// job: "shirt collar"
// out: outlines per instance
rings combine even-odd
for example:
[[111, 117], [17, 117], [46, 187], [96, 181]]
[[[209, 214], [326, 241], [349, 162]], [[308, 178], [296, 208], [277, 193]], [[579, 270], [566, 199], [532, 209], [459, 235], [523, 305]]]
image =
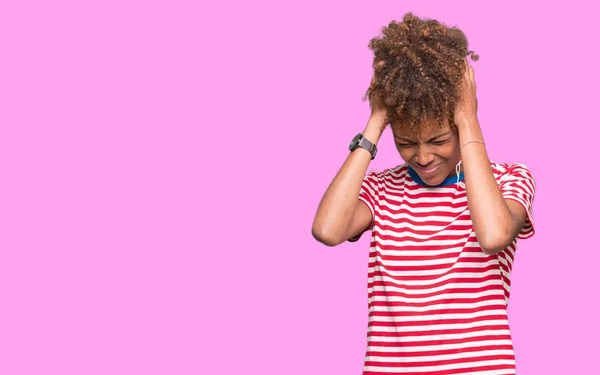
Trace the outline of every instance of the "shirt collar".
[[[422, 181], [422, 180], [418, 175], [417, 173], [412, 167], [408, 166], [408, 172], [413, 180], [418, 184], [421, 185], [429, 187], [439, 187], [448, 186], [457, 183], [457, 179], [456, 176], [451, 176], [446, 178], [443, 182], [439, 184], [434, 186], [428, 185]], [[461, 171], [459, 175], [458, 182], [463, 181], [464, 179], [464, 172]]]

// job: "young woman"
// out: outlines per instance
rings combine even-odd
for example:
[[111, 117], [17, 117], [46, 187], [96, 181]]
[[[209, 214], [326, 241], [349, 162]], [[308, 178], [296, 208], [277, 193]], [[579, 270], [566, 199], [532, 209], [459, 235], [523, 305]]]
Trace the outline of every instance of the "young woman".
[[[425, 20], [408, 13], [401, 22], [393, 22], [383, 29], [383, 35], [371, 40], [369, 46], [374, 52], [374, 76], [366, 95], [371, 103], [371, 115], [364, 130], [353, 139], [348, 156], [321, 200], [312, 228], [313, 237], [329, 246], [358, 240], [365, 230], [371, 230], [368, 284], [369, 310], [368, 341], [363, 374], [515, 374], [515, 360], [507, 316], [507, 306], [510, 290], [510, 273], [515, 254], [517, 238], [530, 238], [534, 233], [532, 207], [535, 190], [534, 177], [523, 163], [498, 163], [489, 160], [477, 115], [477, 103], [474, 71], [467, 59], [477, 60], [461, 30], [446, 26], [434, 20]], [[396, 147], [404, 163], [380, 172], [366, 172], [370, 161], [375, 157], [379, 138], [389, 123], [393, 133]]]

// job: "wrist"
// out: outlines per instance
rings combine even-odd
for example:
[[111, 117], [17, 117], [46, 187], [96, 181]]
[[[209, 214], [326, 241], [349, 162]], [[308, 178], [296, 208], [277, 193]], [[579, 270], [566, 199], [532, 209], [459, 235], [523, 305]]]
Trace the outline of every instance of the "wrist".
[[459, 118], [455, 119], [455, 123], [456, 127], [460, 130], [464, 128], [477, 128], [479, 127], [479, 123], [476, 115], [469, 115], [465, 116], [460, 116]]
[[372, 143], [377, 144], [386, 126], [385, 122], [385, 118], [375, 117], [372, 116], [369, 120], [367, 124], [362, 133], [364, 137]]
[[465, 119], [455, 124], [458, 130], [459, 138], [463, 141], [474, 139], [481, 139], [483, 134], [481, 128], [477, 119]]

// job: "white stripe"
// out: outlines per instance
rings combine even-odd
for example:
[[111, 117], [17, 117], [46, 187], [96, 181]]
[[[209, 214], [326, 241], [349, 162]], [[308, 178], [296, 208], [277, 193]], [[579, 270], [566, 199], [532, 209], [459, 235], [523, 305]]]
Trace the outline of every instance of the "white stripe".
[[366, 357], [371, 361], [378, 361], [396, 363], [411, 363], [428, 361], [447, 360], [470, 358], [476, 358], [484, 356], [515, 355], [512, 350], [486, 350], [478, 352], [470, 352], [447, 354], [439, 355], [407, 357], [399, 357], [391, 356], [389, 357], [373, 356]]
[[[483, 330], [471, 332], [460, 333], [442, 334], [434, 335], [435, 340], [453, 340], [470, 339], [480, 337], [492, 336], [501, 335], [510, 335], [510, 329], [486, 329], [488, 330]], [[399, 338], [391, 336], [368, 336], [368, 344], [371, 345], [377, 342], [382, 342], [395, 343], [399, 342]], [[427, 335], [423, 336], [411, 336], [403, 337], [401, 341], [408, 342], [416, 342], [431, 341], [433, 336]]]
[[[471, 221], [463, 220], [455, 220], [454, 218], [440, 217], [426, 217], [414, 218], [404, 214], [399, 214], [397, 218], [392, 218], [401, 221], [400, 223], [395, 223], [386, 219], [376, 221], [375, 229], [376, 227], [380, 233], [383, 231], [382, 227], [385, 226], [393, 227], [397, 231], [405, 230], [420, 231], [432, 231], [441, 232], [448, 229], [448, 225], [451, 224], [455, 226], [466, 226], [470, 228], [472, 225]], [[442, 223], [438, 225], [426, 225], [433, 220]], [[407, 219], [417, 223], [416, 225], [403, 220]]]
[[436, 314], [420, 316], [370, 316], [369, 321], [386, 322], [396, 322], [400, 323], [405, 322], [415, 322], [419, 321], [428, 322], [444, 319], [470, 319], [487, 316], [499, 315], [504, 316], [507, 320], [507, 314], [505, 309], [496, 309], [494, 310], [489, 310], [464, 313], [442, 314]]
[[484, 340], [473, 342], [450, 344], [435, 345], [413, 346], [398, 346], [394, 347], [386, 346], [378, 346], [377, 343], [370, 343], [369, 350], [373, 351], [393, 353], [406, 353], [426, 351], [451, 350], [458, 349], [464, 349], [495, 345], [512, 345], [510, 338], [505, 340]]
[[[382, 256], [370, 257], [368, 262], [376, 262], [381, 263], [385, 262], [387, 266], [419, 266], [444, 265], [453, 266], [458, 258], [476, 258], [485, 259], [482, 255], [485, 255], [482, 251], [481, 255], [480, 255], [475, 253], [462, 253], [458, 252], [448, 253], [456, 256], [452, 257], [444, 257], [429, 259], [412, 260], [404, 259], [400, 259], [396, 260], [392, 259], [384, 259], [382, 257], [405, 256], [404, 252], [397, 252], [393, 255], [387, 254], [382, 254]], [[425, 255], [421, 252], [420, 256]]]
[[[438, 277], [438, 278], [426, 280], [401, 280], [402, 284], [409, 286], [417, 286], [424, 287], [428, 285], [434, 284], [455, 278], [483, 278], [489, 276], [499, 276], [500, 274], [499, 269], [493, 269], [483, 272], [457, 272], [455, 269], [455, 272]], [[398, 279], [392, 278], [388, 276], [375, 275], [374, 277], [369, 277], [368, 280], [369, 283], [375, 281], [375, 280], [385, 282], [393, 282], [398, 283]], [[374, 272], [374, 267], [370, 267], [367, 272], [371, 273]], [[498, 283], [502, 280], [498, 279]]]
[[[382, 265], [378, 265], [373, 267], [369, 267], [368, 272], [381, 271], [385, 271], [391, 275], [399, 277], [422, 276], [441, 276], [447, 273], [450, 268], [459, 272], [461, 268], [482, 268], [498, 264], [498, 260], [492, 258], [487, 262], [483, 263], [469, 262], [456, 262], [455, 264], [451, 264], [446, 268], [437, 269], [413, 270], [412, 271], [406, 270], [391, 270]], [[499, 267], [495, 272], [500, 272]]]
[[481, 361], [458, 364], [454, 364], [438, 366], [410, 367], [405, 368], [399, 367], [366, 366], [363, 368], [367, 371], [395, 373], [416, 372], [426, 373], [435, 371], [452, 370], [484, 366], [505, 365], [515, 365], [514, 360], [494, 360], [490, 361]]
[[505, 304], [503, 300], [497, 299], [492, 300], [488, 300], [479, 302], [463, 303], [442, 303], [425, 306], [371, 306], [371, 311], [384, 312], [425, 312], [435, 310], [439, 310], [440, 306], [446, 309], [475, 309], [481, 307], [493, 306], [500, 305], [504, 306]]
[[[431, 203], [444, 204], [437, 207], [424, 207], [431, 211], [438, 209], [442, 211], [446, 209], [456, 212], [462, 212], [468, 205], [467, 195], [463, 194], [456, 196], [452, 196], [452, 189], [448, 191], [450, 196], [441, 196], [442, 192], [440, 190], [440, 196], [431, 196], [431, 191], [424, 190], [418, 191], [411, 191], [408, 195], [406, 192], [399, 197], [392, 195], [386, 197], [393, 200], [402, 199], [402, 203], [412, 204], [411, 209], [424, 203]], [[388, 204], [392, 207], [396, 208], [401, 207], [387, 201], [381, 203]], [[453, 208], [448, 206], [450, 205], [459, 206]]]
[[463, 249], [459, 248], [429, 250], [425, 253], [421, 250], [406, 250], [388, 249], [371, 246], [370, 251], [370, 261], [374, 261], [376, 256], [377, 256], [376, 251], [385, 256], [397, 256], [399, 255], [408, 257], [413, 256], [428, 256], [432, 257], [441, 256], [449, 254], [453, 254], [471, 257], [479, 257], [483, 259], [489, 258], [490, 257], [481, 251], [474, 250], [468, 251], [461, 251], [465, 248], [469, 247], [472, 248], [478, 248], [480, 244], [470, 242], [465, 244]]
[[434, 288], [430, 288], [421, 290], [408, 289], [400, 287], [392, 286], [384, 286], [376, 285], [369, 288], [369, 292], [377, 291], [382, 292], [400, 292], [417, 296], [422, 295], [428, 293], [433, 293], [451, 289], [455, 289], [459, 288], [466, 289], [473, 289], [483, 287], [491, 287], [499, 285], [498, 280], [490, 280], [482, 282], [476, 284], [468, 283], [450, 283], [440, 286]]
[[[469, 238], [468, 234], [470, 234], [473, 230], [466, 230], [461, 233], [459, 232], [451, 235], [460, 235], [464, 237], [457, 239], [435, 240], [429, 239], [433, 235], [425, 235], [410, 233], [403, 233], [399, 234], [395, 233], [385, 233], [385, 235], [391, 236], [391, 239], [386, 239], [378, 238], [379, 247], [390, 246], [422, 246], [426, 247], [441, 246], [449, 246], [450, 248], [445, 250], [454, 249], [454, 252], [458, 254], [460, 249], [464, 248], [465, 244]], [[408, 237], [408, 239], [403, 238], [402, 240], [398, 240], [399, 237]], [[426, 243], [417, 240], [427, 240]], [[421, 252], [420, 255], [430, 255]], [[397, 252], [402, 250], [392, 250]]]
[[[499, 370], [486, 370], [488, 371], [484, 371], [468, 372], [462, 373], [459, 375], [498, 375], [499, 371]], [[510, 374], [514, 374], [514, 370], [504, 369], [505, 370], [501, 370], [500, 369], [501, 373], [505, 375], [509, 374], [508, 370], [509, 371], [510, 371]], [[514, 362], [510, 364], [514, 366]]]
[[486, 290], [474, 293], [445, 293], [427, 297], [408, 297], [388, 295], [386, 296], [375, 295], [369, 299], [373, 301], [395, 303], [393, 302], [416, 303], [432, 302], [434, 301], [446, 299], [472, 299], [493, 296], [504, 297], [504, 290], [500, 289], [493, 289], [489, 290]]
[[[411, 207], [409, 212], [397, 212], [404, 207], [389, 207], [388, 202], [381, 202], [379, 207], [380, 213], [390, 217], [395, 220], [408, 219], [415, 221], [430, 221], [428, 220], [445, 221], [455, 223], [467, 222], [470, 215], [464, 212], [468, 209], [450, 209], [446, 210], [442, 208], [430, 207], [425, 206], [423, 207]], [[413, 215], [413, 213], [427, 214], [424, 216]], [[457, 220], [457, 217], [463, 215], [462, 220]], [[442, 216], [438, 213], [447, 214]], [[385, 209], [387, 206], [390, 209]]]
[[[490, 320], [485, 320], [468, 323], [461, 323], [443, 324], [433, 325], [411, 326], [369, 326], [368, 332], [378, 332], [409, 333], [413, 332], [422, 333], [429, 333], [423, 336], [437, 336], [437, 333], [431, 333], [431, 331], [436, 330], [464, 329], [468, 329], [482, 327], [486, 327], [492, 325], [500, 325], [508, 323], [507, 319], [488, 319]], [[403, 337], [401, 341], [410, 341], [409, 339]], [[423, 335], [419, 335], [421, 338]]]

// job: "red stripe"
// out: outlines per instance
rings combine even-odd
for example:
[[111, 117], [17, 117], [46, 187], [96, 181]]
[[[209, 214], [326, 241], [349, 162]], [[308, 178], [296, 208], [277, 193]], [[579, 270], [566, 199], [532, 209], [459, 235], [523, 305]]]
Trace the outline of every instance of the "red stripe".
[[489, 334], [485, 335], [465, 338], [449, 339], [441, 339], [421, 341], [399, 342], [391, 342], [377, 341], [377, 336], [372, 336], [368, 344], [370, 348], [383, 347], [403, 347], [426, 346], [460, 344], [465, 344], [484, 341], [505, 340], [511, 340], [511, 336], [509, 334], [497, 335], [492, 335]]
[[370, 257], [375, 257], [379, 258], [383, 260], [398, 261], [424, 261], [445, 259], [458, 257], [461, 253], [461, 251], [456, 251], [449, 253], [440, 254], [432, 255], [403, 255], [403, 252], [398, 252], [397, 255], [383, 254], [380, 250], [376, 250], [370, 254]]
[[[411, 285], [399, 284], [394, 281], [386, 280], [374, 280], [368, 283], [368, 287], [372, 287], [376, 285], [386, 287], [392, 287], [401, 288], [409, 290], [426, 290], [454, 283], [459, 284], [477, 284], [492, 280], [498, 280], [498, 275], [494, 274], [481, 277], [460, 277], [460, 273], [458, 276], [448, 278], [448, 279], [425, 285]], [[368, 277], [372, 277], [371, 275]]]
[[422, 332], [390, 332], [370, 331], [366, 332], [368, 337], [372, 336], [389, 337], [417, 337], [428, 336], [445, 335], [460, 334], [477, 332], [499, 330], [508, 330], [509, 328], [508, 323], [503, 325], [490, 325], [486, 326], [465, 328], [455, 329], [448, 329], [430, 330]]
[[[466, 199], [466, 191], [456, 193], [455, 191], [451, 190], [443, 191], [439, 191], [433, 192], [415, 188], [411, 186], [409, 189], [405, 190], [404, 195], [409, 198], [414, 199], [435, 199], [457, 201]], [[458, 204], [462, 204], [466, 202], [457, 203]]]
[[468, 263], [483, 264], [489, 262], [494, 262], [493, 258], [486, 261], [488, 262], [482, 262], [482, 258], [463, 257], [459, 257], [455, 262], [451, 262], [436, 264], [410, 265], [393, 265], [387, 264], [383, 265], [382, 262], [376, 261], [369, 262], [368, 265], [370, 267], [380, 266], [384, 267], [387, 271], [430, 271], [446, 269], [450, 270], [454, 267], [457, 267], [457, 262], [464, 263]]
[[427, 307], [432, 305], [447, 304], [458, 304], [460, 303], [465, 304], [481, 302], [488, 301], [504, 301], [504, 295], [490, 295], [488, 296], [484, 296], [473, 298], [447, 298], [425, 302], [415, 302], [393, 301], [372, 301], [369, 303], [369, 307], [374, 306], [399, 307]]
[[478, 362], [500, 360], [514, 360], [514, 355], [489, 355], [485, 356], [481, 356], [469, 358], [460, 358], [444, 360], [435, 360], [423, 362], [383, 362], [365, 361], [365, 366], [380, 366], [400, 368], [427, 367], [448, 365]]
[[470, 255], [475, 256], [479, 259], [485, 261], [489, 260], [490, 256], [484, 256], [480, 248], [478, 247], [469, 247], [451, 252], [438, 254], [428, 255], [429, 252], [418, 255], [406, 255], [406, 252], [402, 251], [394, 251], [393, 256], [390, 252], [382, 253], [387, 249], [372, 248], [368, 256], [372, 258], [376, 257], [385, 260], [389, 260], [400, 261], [404, 260], [411, 261], [419, 261], [436, 260]]
[[[409, 219], [404, 218], [398, 219], [393, 219], [390, 215], [399, 215], [403, 214], [411, 218], [417, 219], [422, 218], [429, 218], [433, 216], [444, 218], [459, 220], [470, 220], [471, 218], [469, 212], [465, 211], [459, 213], [451, 212], [412, 212], [403, 207], [392, 211], [386, 207], [382, 206], [378, 206], [378, 211], [379, 217], [385, 218], [386, 220], [393, 221], [397, 223], [403, 222]], [[417, 223], [423, 223], [423, 219]], [[449, 224], [450, 222], [445, 223]]]
[[[378, 239], [382, 241], [385, 240], [389, 241], [391, 240], [400, 242], [401, 241], [426, 242], [435, 241], [454, 241], [457, 245], [461, 245], [465, 243], [465, 236], [461, 234], [454, 235], [442, 234], [441, 235], [436, 233], [428, 237], [424, 238], [412, 237], [406, 233], [410, 234], [410, 228], [403, 228], [404, 230], [398, 232], [394, 236], [394, 230], [389, 231], [391, 234], [387, 234], [388, 231], [385, 232], [386, 234], [378, 233]], [[382, 226], [381, 229], [385, 229]]]
[[[448, 250], [448, 248], [452, 246], [451, 244], [439, 245], [429, 245], [425, 246], [421, 245], [407, 245], [405, 244], [398, 246], [388, 244], [384, 245], [380, 244], [375, 238], [375, 245], [381, 249], [390, 250], [395, 250], [402, 251], [400, 250], [420, 251], [433, 251]], [[461, 249], [461, 244], [457, 244], [453, 246]], [[486, 258], [490, 259], [491, 257]], [[370, 243], [373, 244], [373, 242]]]
[[[395, 276], [390, 274], [383, 270], [377, 270], [368, 273], [368, 277], [373, 277], [376, 275], [384, 275], [396, 279], [400, 279], [408, 281], [417, 281], [434, 280], [439, 278], [450, 274], [471, 273], [481, 273], [492, 270], [499, 271], [497, 265], [493, 264], [486, 267], [477, 268], [457, 267], [448, 270], [448, 271], [441, 274], [427, 275], [399, 275]], [[495, 277], [499, 277], [499, 275]]]
[[[427, 373], [421, 372], [402, 372], [401, 375], [451, 375], [464, 373], [471, 372], [486, 371], [499, 370], [514, 370], [510, 372], [506, 372], [502, 375], [510, 375], [514, 374], [515, 365], [502, 364], [501, 365], [477, 366], [466, 368], [432, 371], [428, 371]], [[381, 372], [368, 371], [364, 370], [363, 375], [388, 375], [391, 373], [389, 371]], [[379, 363], [375, 362], [367, 362], [370, 363], [374, 363], [368, 366], [379, 366]]]
[[471, 288], [450, 288], [432, 292], [418, 294], [414, 293], [408, 293], [396, 291], [378, 290], [374, 290], [369, 294], [373, 297], [378, 296], [384, 297], [417, 298], [425, 298], [437, 296], [445, 294], [472, 293], [480, 293], [488, 291], [496, 291], [500, 289], [493, 286], [481, 286], [483, 287]]
[[[473, 284], [478, 285], [482, 283], [498, 279], [498, 275], [493, 274], [480, 277], [467, 278], [458, 276], [449, 278], [445, 280], [426, 285], [407, 285], [388, 280], [374, 280], [368, 283], [368, 288], [372, 288], [373, 286], [396, 287], [411, 290], [426, 290], [447, 285], [452, 283], [469, 284]], [[390, 275], [380, 271], [380, 273], [391, 278], [394, 278]], [[370, 273], [368, 277], [372, 277], [372, 273]]]
[[394, 322], [382, 321], [370, 321], [368, 324], [369, 327], [409, 327], [422, 326], [450, 324], [465, 324], [484, 321], [498, 320], [507, 321], [507, 315], [486, 315], [470, 318], [453, 318], [419, 321], [398, 321]]
[[506, 304], [502, 303], [498, 305], [490, 305], [478, 307], [462, 308], [442, 308], [425, 311], [370, 311], [368, 316], [383, 316], [387, 317], [402, 316], [427, 316], [445, 314], [471, 314], [484, 311], [504, 309]]
[[512, 345], [488, 345], [484, 346], [463, 348], [450, 349], [438, 350], [420, 351], [414, 352], [388, 352], [368, 351], [368, 356], [389, 357], [421, 357], [428, 356], [447, 355], [465, 353], [475, 353], [488, 351], [495, 350], [513, 350]]

